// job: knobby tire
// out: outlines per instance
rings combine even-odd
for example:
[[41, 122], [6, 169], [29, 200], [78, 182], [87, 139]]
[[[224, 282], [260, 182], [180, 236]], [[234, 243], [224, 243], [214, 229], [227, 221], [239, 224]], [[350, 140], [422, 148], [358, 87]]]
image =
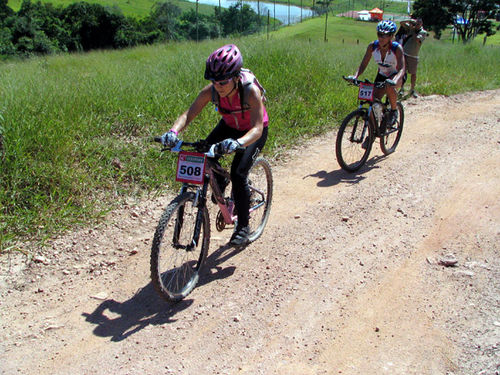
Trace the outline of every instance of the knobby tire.
[[402, 134], [404, 122], [404, 110], [402, 105], [399, 101], [397, 104], [398, 110], [398, 120], [392, 127], [385, 130], [385, 134], [380, 137], [380, 147], [384, 155], [388, 155], [394, 152], [400, 140]]
[[197, 244], [192, 249], [188, 247], [192, 242], [198, 208], [193, 206], [195, 196], [194, 192], [185, 192], [174, 199], [163, 212], [156, 229], [152, 245], [150, 267], [152, 283], [156, 291], [165, 299], [172, 302], [178, 301], [186, 297], [195, 287], [208, 252], [210, 237], [210, 223], [209, 214], [205, 205], [202, 209], [202, 219], [200, 236]]
[[273, 179], [270, 165], [264, 158], [259, 157], [254, 162], [249, 172], [250, 200], [250, 208], [259, 206], [256, 210], [250, 213], [250, 217], [249, 224], [250, 228], [249, 241], [252, 242], [258, 239], [262, 234], [269, 218], [272, 200], [273, 188]]
[[[346, 116], [341, 125], [338, 131], [336, 141], [336, 157], [338, 162], [342, 169], [348, 172], [354, 172], [360, 169], [365, 163], [368, 158], [372, 147], [374, 135], [372, 126], [370, 126], [368, 115], [366, 109], [357, 109]], [[364, 142], [367, 148], [362, 148]], [[363, 131], [366, 125], [366, 130]]]

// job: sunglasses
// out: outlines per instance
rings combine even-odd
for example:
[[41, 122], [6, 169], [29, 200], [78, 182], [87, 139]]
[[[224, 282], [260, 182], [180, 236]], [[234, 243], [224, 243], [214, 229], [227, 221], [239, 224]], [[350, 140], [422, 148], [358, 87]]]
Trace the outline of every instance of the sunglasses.
[[228, 84], [231, 80], [232, 79], [228, 79], [229, 80], [218, 81], [212, 80], [210, 81], [214, 84], [216, 84], [220, 86], [224, 86]]
[[392, 34], [381, 33], [377, 33], [378, 37], [392, 37]]

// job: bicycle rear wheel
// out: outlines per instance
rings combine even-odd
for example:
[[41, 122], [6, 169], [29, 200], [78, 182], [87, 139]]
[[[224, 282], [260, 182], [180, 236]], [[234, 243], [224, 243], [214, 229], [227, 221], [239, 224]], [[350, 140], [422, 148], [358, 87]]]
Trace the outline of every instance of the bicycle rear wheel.
[[156, 291], [165, 299], [169, 301], [178, 301], [186, 297], [194, 288], [198, 281], [200, 271], [206, 258], [209, 246], [210, 232], [210, 222], [207, 207], [202, 207], [201, 228], [200, 236], [196, 244], [193, 239], [198, 209], [193, 205], [195, 196], [194, 192], [185, 192], [174, 199], [167, 207], [163, 213], [157, 226], [152, 245], [150, 267], [152, 283]]
[[398, 111], [398, 119], [396, 123], [392, 126], [387, 125], [386, 129], [384, 133], [380, 138], [380, 144], [381, 150], [386, 156], [394, 152], [400, 140], [402, 133], [404, 121], [404, 112], [402, 104], [399, 102], [397, 103]]
[[372, 128], [370, 125], [368, 115], [366, 109], [357, 109], [345, 117], [338, 131], [336, 142], [336, 157], [341, 168], [349, 172], [354, 172], [361, 168], [366, 161], [370, 153], [374, 137]]
[[269, 218], [272, 199], [273, 187], [273, 179], [270, 165], [264, 158], [260, 157], [255, 160], [250, 170], [248, 178], [250, 190], [250, 211], [249, 224], [250, 230], [249, 239], [251, 243], [261, 236]]

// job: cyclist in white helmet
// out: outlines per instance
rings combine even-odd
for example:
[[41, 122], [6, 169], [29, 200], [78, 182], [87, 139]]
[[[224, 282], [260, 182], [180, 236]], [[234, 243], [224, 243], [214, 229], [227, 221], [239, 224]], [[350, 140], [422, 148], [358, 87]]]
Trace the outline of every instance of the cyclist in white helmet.
[[393, 40], [394, 35], [396, 31], [396, 25], [393, 21], [385, 20], [378, 23], [377, 28], [377, 33], [378, 39], [370, 43], [358, 69], [353, 77], [357, 79], [365, 70], [372, 56], [378, 65], [378, 72], [374, 82], [381, 82], [385, 81], [387, 84], [384, 89], [375, 91], [375, 96], [381, 98], [385, 93], [389, 100], [391, 108], [389, 119], [389, 126], [393, 125], [397, 120], [397, 89], [401, 87], [403, 83], [405, 68], [404, 53], [401, 45]]

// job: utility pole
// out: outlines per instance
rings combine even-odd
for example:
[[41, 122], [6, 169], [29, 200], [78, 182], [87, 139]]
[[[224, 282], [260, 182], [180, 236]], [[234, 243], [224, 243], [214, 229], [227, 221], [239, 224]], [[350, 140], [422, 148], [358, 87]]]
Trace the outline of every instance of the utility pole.
[[199, 36], [198, 19], [198, 8], [199, 0], [196, 0], [196, 39], [197, 43], [199, 40]]
[[288, 27], [290, 24], [290, 0], [288, 0]]

